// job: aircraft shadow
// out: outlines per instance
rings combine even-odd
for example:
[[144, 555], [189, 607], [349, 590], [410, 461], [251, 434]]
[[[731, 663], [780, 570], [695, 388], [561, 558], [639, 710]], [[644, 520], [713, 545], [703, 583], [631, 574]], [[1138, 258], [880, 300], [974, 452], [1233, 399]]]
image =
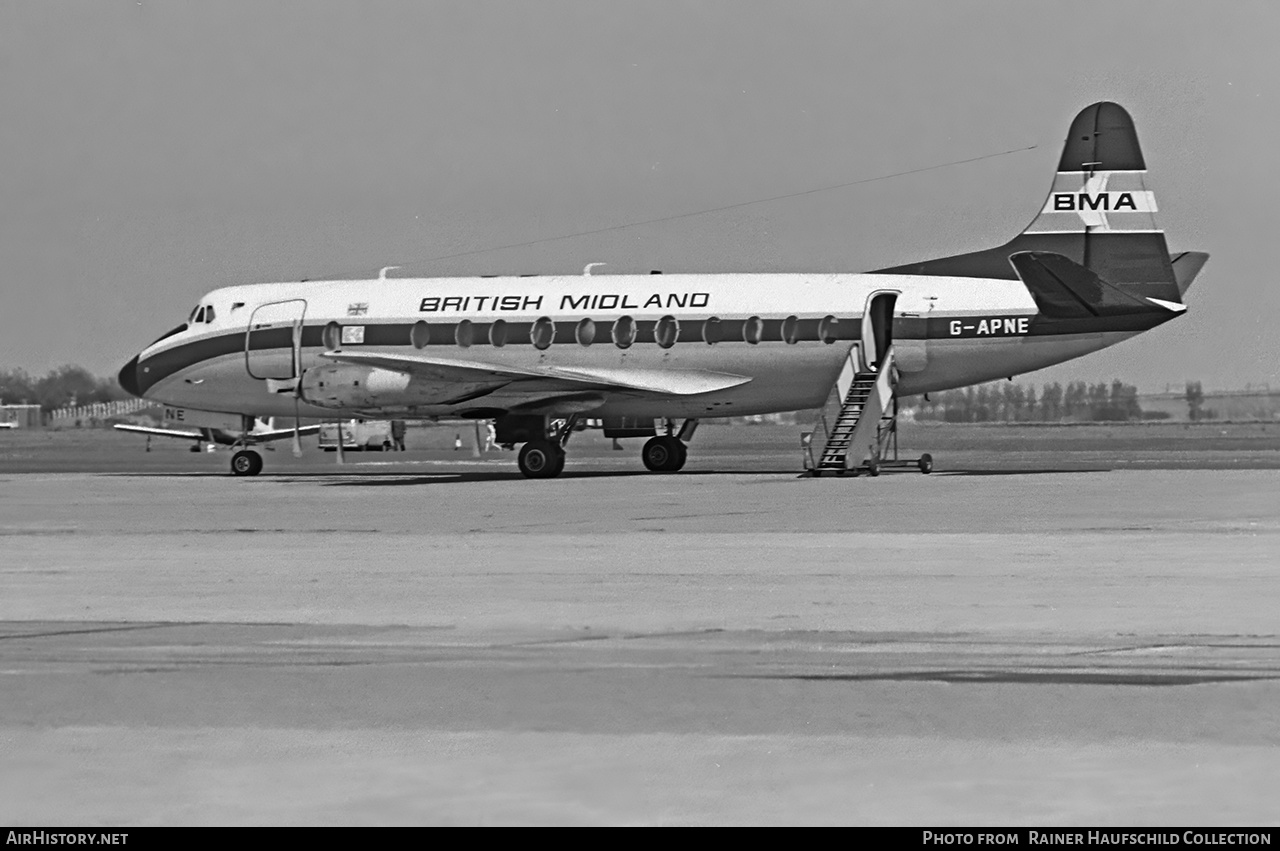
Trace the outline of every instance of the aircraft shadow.
[[[285, 478], [302, 480], [327, 479], [320, 483], [326, 487], [394, 487], [522, 481], [529, 481], [517, 471], [460, 472], [443, 472], [430, 474], [385, 472], [352, 474], [318, 473], [296, 474], [276, 474], [275, 479]], [[686, 471], [676, 474], [657, 474], [642, 470], [611, 470], [564, 472], [555, 481], [585, 479], [676, 478], [722, 476], [755, 478], [773, 476], [795, 479], [812, 478], [804, 473], [797, 474], [793, 468], [767, 470], [704, 470]], [[1110, 468], [1101, 468], [981, 470], [936, 471], [930, 475], [939, 477], [1052, 475], [1111, 472]], [[825, 475], [821, 480], [872, 481], [865, 473], [859, 476], [847, 475]], [[908, 474], [921, 475], [919, 471], [882, 471], [881, 476]]]

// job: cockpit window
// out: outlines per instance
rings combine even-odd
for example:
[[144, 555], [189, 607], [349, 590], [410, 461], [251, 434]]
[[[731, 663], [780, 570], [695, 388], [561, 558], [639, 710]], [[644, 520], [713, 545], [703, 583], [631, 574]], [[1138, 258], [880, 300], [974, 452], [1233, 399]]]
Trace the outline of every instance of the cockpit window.
[[202, 307], [201, 305], [196, 305], [198, 306], [194, 307], [189, 315], [187, 322], [190, 324], [198, 321], [197, 317]]
[[215, 313], [213, 305], [209, 305], [206, 310], [205, 321], [207, 323], [212, 323], [215, 318]]

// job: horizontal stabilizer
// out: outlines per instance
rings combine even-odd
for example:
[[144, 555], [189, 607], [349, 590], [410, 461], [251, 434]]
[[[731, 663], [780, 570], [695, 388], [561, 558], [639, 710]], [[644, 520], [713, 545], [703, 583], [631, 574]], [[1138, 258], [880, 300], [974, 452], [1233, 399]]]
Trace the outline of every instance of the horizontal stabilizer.
[[1019, 252], [1010, 256], [1009, 261], [1034, 300], [1041, 314], [1051, 318], [1081, 318], [1143, 313], [1149, 313], [1154, 309], [1151, 303], [1102, 280], [1094, 272], [1061, 255], [1049, 252]]
[[452, 381], [533, 380], [562, 382], [567, 389], [597, 388], [648, 392], [669, 395], [694, 395], [728, 389], [749, 382], [750, 376], [702, 370], [543, 366], [539, 367], [520, 367], [413, 353], [374, 351], [349, 352], [341, 350], [322, 354], [325, 358], [344, 363], [365, 365], [422, 377], [435, 381]]
[[1184, 295], [1189, 288], [1209, 257], [1209, 253], [1189, 251], [1171, 257], [1171, 264], [1174, 272], [1176, 284], [1180, 295]]

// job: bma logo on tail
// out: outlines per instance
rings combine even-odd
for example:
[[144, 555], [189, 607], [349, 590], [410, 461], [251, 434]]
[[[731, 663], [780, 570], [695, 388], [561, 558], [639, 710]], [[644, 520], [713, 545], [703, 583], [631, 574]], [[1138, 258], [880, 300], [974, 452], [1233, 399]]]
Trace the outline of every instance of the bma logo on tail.
[[1061, 212], [1090, 213], [1125, 212], [1153, 213], [1157, 211], [1154, 193], [1142, 186], [1141, 175], [1117, 174], [1102, 172], [1091, 175], [1082, 187], [1070, 188], [1060, 185], [1064, 181], [1070, 181], [1074, 176], [1060, 174], [1042, 212], [1047, 213]]
[[[1108, 212], [1115, 211], [1150, 212], [1154, 211], [1154, 201], [1148, 197], [1152, 193], [1116, 192], [1103, 192], [1092, 194], [1081, 190], [1081, 192], [1055, 192], [1051, 196], [1050, 204], [1045, 211], [1056, 212], [1071, 212], [1088, 210]], [[1150, 200], [1152, 204], [1139, 206], [1139, 198], [1144, 202]]]
[[[1142, 171], [1102, 171], [1083, 175], [1078, 172], [1059, 172], [1055, 180], [1055, 184], [1041, 212], [1050, 218], [1042, 221], [1049, 227], [1033, 227], [1034, 230], [1050, 230], [1060, 228], [1063, 222], [1062, 214], [1074, 214], [1084, 226], [1093, 229], [1114, 230], [1149, 229], [1155, 227], [1151, 218], [1138, 219], [1126, 218], [1124, 214], [1154, 214], [1157, 210], [1154, 194], [1144, 186]], [[1122, 215], [1118, 229], [1107, 217], [1114, 214]], [[1081, 176], [1085, 177], [1081, 186]]]

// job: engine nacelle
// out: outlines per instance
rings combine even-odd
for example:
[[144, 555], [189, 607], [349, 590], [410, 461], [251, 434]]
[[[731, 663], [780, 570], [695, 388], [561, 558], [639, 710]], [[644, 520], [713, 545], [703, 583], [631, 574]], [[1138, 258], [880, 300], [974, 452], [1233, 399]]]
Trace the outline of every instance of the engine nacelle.
[[402, 372], [369, 366], [345, 364], [335, 364], [312, 367], [304, 371], [300, 382], [301, 396], [306, 402], [321, 407], [338, 409], [405, 408], [445, 404], [474, 395], [490, 385], [425, 380]]

